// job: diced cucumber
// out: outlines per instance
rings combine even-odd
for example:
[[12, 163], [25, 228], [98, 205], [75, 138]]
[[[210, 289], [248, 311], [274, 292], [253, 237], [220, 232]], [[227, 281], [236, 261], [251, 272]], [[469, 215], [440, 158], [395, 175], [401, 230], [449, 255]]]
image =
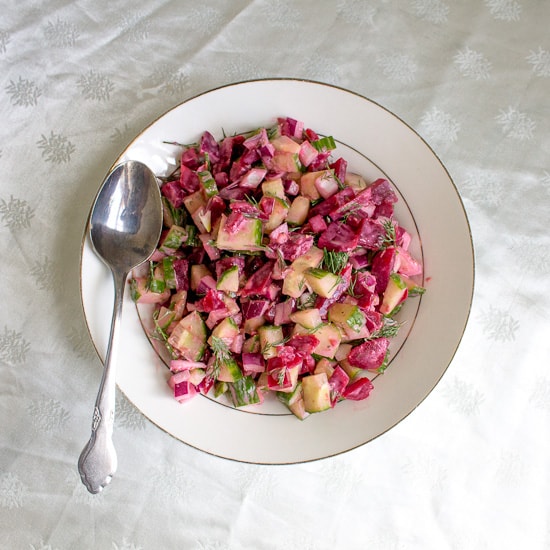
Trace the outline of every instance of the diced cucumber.
[[207, 329], [205, 324], [201, 316], [197, 311], [193, 311], [185, 317], [180, 321], [181, 326], [190, 332], [195, 336], [201, 340], [206, 341], [207, 333]]
[[210, 171], [207, 170], [198, 172], [199, 181], [202, 187], [207, 198], [210, 198], [219, 193], [216, 183]]
[[[300, 363], [291, 367], [286, 367], [277, 373], [276, 379], [273, 376], [273, 371], [270, 372], [270, 376], [268, 379], [268, 386], [270, 390], [284, 393], [287, 392], [293, 392], [298, 382], [298, 379], [302, 365], [300, 360]], [[277, 378], [281, 375], [281, 379]]]
[[286, 222], [290, 225], [303, 225], [307, 218], [309, 212], [310, 206], [310, 201], [308, 197], [302, 196], [297, 196], [292, 202], [286, 218]]
[[333, 170], [320, 170], [322, 171], [308, 172], [301, 175], [300, 182], [300, 194], [312, 200], [317, 200], [321, 198], [319, 191], [316, 185], [316, 181], [319, 179], [329, 177], [334, 177], [334, 173]]
[[293, 153], [298, 154], [301, 148], [300, 144], [295, 141], [291, 138], [285, 135], [281, 135], [271, 140], [271, 144], [272, 144], [276, 151]]
[[236, 407], [239, 407], [259, 403], [260, 401], [255, 382], [252, 376], [244, 376], [230, 384], [229, 385], [229, 389], [232, 397], [233, 403]]
[[200, 220], [200, 224], [197, 224], [200, 229], [201, 225], [204, 229], [203, 231], [201, 228], [201, 233], [210, 233], [212, 229], [212, 214], [211, 210], [208, 210], [204, 208], [201, 208], [195, 212], [192, 216], [194, 220], [196, 219]]
[[218, 397], [228, 391], [228, 383], [223, 381], [217, 380], [214, 383], [214, 397]]
[[258, 316], [252, 318], [246, 319], [243, 324], [243, 330], [245, 334], [252, 334], [256, 332], [261, 326], [265, 324], [266, 321], [264, 316]]
[[131, 280], [130, 285], [131, 299], [138, 303], [147, 303], [151, 304], [156, 303], [163, 303], [170, 298], [170, 289], [165, 288], [161, 293], [153, 292], [148, 283], [149, 279], [146, 277], [136, 277]]
[[334, 357], [336, 361], [346, 360], [353, 346], [351, 344], [343, 343], [338, 347], [338, 349], [336, 352]]
[[200, 233], [209, 233], [205, 226], [201, 217], [204, 217], [205, 209], [207, 202], [202, 189], [201, 189], [187, 196], [183, 201], [185, 206], [191, 215], [192, 218]]
[[156, 326], [163, 330], [166, 330], [170, 324], [175, 320], [176, 314], [174, 311], [164, 306], [161, 306], [156, 317]]
[[300, 381], [292, 392], [282, 392], [278, 391], [277, 394], [278, 399], [298, 418], [302, 420], [306, 418], [309, 414], [305, 409], [303, 395], [302, 384]]
[[299, 153], [295, 153], [286, 151], [276, 151], [271, 161], [274, 169], [277, 170], [277, 169], [288, 173], [299, 173], [301, 170], [301, 164], [299, 158]]
[[345, 182], [344, 182], [346, 186], [352, 187], [357, 193], [367, 188], [368, 185], [366, 181], [362, 176], [355, 173], [346, 172]]
[[212, 331], [211, 336], [209, 339], [209, 343], [211, 346], [212, 338], [219, 338], [224, 340], [229, 345], [239, 333], [239, 327], [231, 317], [225, 317]]
[[203, 278], [207, 276], [211, 276], [212, 274], [206, 265], [202, 264], [192, 264], [190, 268], [190, 286], [191, 290], [196, 291], [198, 287], [200, 282]]
[[167, 287], [171, 289], [176, 289], [176, 276], [173, 264], [175, 258], [171, 256], [163, 257], [162, 264], [164, 275], [164, 279]]
[[328, 322], [330, 323], [322, 323], [313, 329], [307, 329], [298, 324], [294, 326], [293, 334], [312, 334], [320, 341], [314, 349], [313, 348], [312, 354], [331, 359], [333, 359], [342, 341], [342, 336], [340, 331], [335, 324]]
[[263, 229], [263, 225], [261, 220], [254, 218], [246, 218], [236, 232], [229, 232], [226, 228], [227, 217], [222, 214], [216, 242], [216, 247], [221, 250], [238, 251], [246, 252], [258, 250], [262, 246]]
[[261, 351], [260, 343], [260, 339], [258, 334], [254, 334], [256, 335], [251, 336], [244, 341], [243, 346], [242, 353], [257, 353]]
[[225, 382], [234, 382], [240, 379], [244, 376], [239, 366], [236, 361], [232, 358], [228, 357], [226, 360], [220, 361], [220, 366], [219, 371], [217, 376], [217, 380]]
[[277, 354], [276, 346], [282, 344], [283, 340], [283, 332], [282, 327], [271, 325], [263, 325], [258, 328], [258, 333], [260, 341], [260, 349], [265, 359], [276, 356]]
[[345, 330], [348, 326], [354, 333], [359, 333], [365, 325], [366, 320], [364, 315], [357, 305], [344, 303], [334, 303], [328, 309], [328, 319], [338, 325], [342, 325]]
[[299, 298], [307, 288], [304, 275], [304, 271], [308, 269], [317, 267], [323, 259], [323, 251], [315, 246], [312, 246], [306, 253], [292, 262], [284, 279], [283, 284], [282, 293], [290, 297]]
[[201, 208], [206, 206], [207, 202], [202, 191], [200, 190], [187, 196], [183, 201], [184, 204], [190, 214], [192, 215]]
[[283, 281], [282, 292], [284, 295], [289, 296], [293, 298], [299, 298], [307, 288], [305, 278], [302, 272], [298, 272], [291, 267], [288, 270]]
[[262, 183], [261, 187], [263, 195], [267, 196], [276, 197], [280, 198], [284, 200], [286, 197], [285, 190], [283, 182], [281, 178], [275, 178], [277, 179], [267, 180]]
[[331, 408], [330, 387], [326, 373], [320, 373], [304, 377], [302, 380], [302, 385], [304, 400], [304, 405], [305, 411], [311, 413], [320, 412]]
[[265, 222], [264, 227], [265, 232], [269, 234], [272, 231], [284, 223], [287, 217], [289, 210], [289, 206], [287, 202], [283, 199], [278, 197], [274, 197], [274, 202], [273, 209], [270, 215], [269, 214], [269, 219]]
[[315, 246], [312, 246], [305, 254], [293, 261], [290, 267], [294, 270], [298, 272], [302, 272], [309, 268], [314, 268], [318, 267], [321, 263], [324, 255], [323, 251]]
[[160, 243], [159, 249], [166, 254], [172, 254], [181, 246], [183, 242], [187, 240], [188, 236], [186, 229], [177, 225], [172, 225], [164, 237], [161, 244]]
[[328, 379], [333, 374], [335, 362], [323, 357], [316, 363], [315, 369], [313, 374], [318, 374], [324, 372]]
[[347, 358], [350, 352], [353, 347], [351, 344], [343, 343], [339, 347], [335, 354], [335, 359], [350, 378], [353, 379], [362, 369], [358, 367], [351, 366], [348, 361]]
[[305, 403], [303, 397], [302, 397], [290, 405], [288, 406], [291, 411], [298, 419], [303, 420], [308, 417], [310, 413], [305, 410]]
[[173, 330], [168, 339], [168, 343], [174, 348], [180, 352], [183, 357], [191, 361], [199, 361], [203, 357], [206, 345], [206, 326], [200, 315], [197, 311], [193, 311], [188, 315], [180, 320]]
[[298, 324], [307, 329], [314, 329], [322, 324], [322, 319], [319, 310], [320, 309], [312, 308], [295, 311], [290, 316], [291, 321]]
[[322, 297], [331, 298], [334, 294], [341, 280], [339, 276], [331, 272], [316, 268], [309, 268], [304, 273], [306, 280], [312, 291]]
[[276, 394], [279, 401], [288, 407], [298, 400], [303, 398], [302, 389], [302, 385], [300, 381], [291, 392], [285, 392], [277, 391]]
[[388, 283], [384, 292], [382, 303], [380, 307], [380, 312], [385, 315], [391, 314], [392, 311], [404, 300], [405, 300], [408, 294], [408, 288], [406, 282], [396, 273], [391, 273]]
[[150, 274], [148, 281], [149, 290], [154, 293], [163, 293], [167, 288], [167, 286], [164, 277], [164, 273], [162, 265], [157, 265]]
[[218, 279], [217, 284], [217, 289], [221, 291], [238, 293], [239, 287], [239, 267], [236, 265], [229, 268], [222, 273]]

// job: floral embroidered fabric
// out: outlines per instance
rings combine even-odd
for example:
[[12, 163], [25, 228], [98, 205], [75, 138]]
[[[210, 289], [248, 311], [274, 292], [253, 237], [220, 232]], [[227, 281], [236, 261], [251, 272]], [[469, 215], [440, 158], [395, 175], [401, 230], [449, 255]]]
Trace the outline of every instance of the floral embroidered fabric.
[[[4, 3], [0, 20], [0, 110], [0, 250], [2, 261], [0, 332], [0, 548], [40, 550], [100, 549], [139, 550], [180, 548], [196, 550], [363, 549], [541, 549], [550, 548], [550, 376], [549, 317], [550, 233], [547, 226], [550, 203], [550, 3], [542, 0], [400, 0], [319, 2], [315, 0], [95, 1], [25, 0]], [[439, 384], [419, 408], [389, 432], [361, 448], [326, 460], [282, 467], [259, 466], [219, 459], [182, 444], [154, 426], [119, 392], [114, 436], [120, 463], [115, 479], [103, 493], [92, 497], [81, 484], [75, 463], [87, 437], [101, 370], [83, 318], [79, 292], [79, 262], [81, 241], [90, 206], [104, 174], [133, 137], [160, 115], [189, 97], [226, 83], [265, 77], [290, 77], [316, 80], [350, 89], [390, 109], [428, 141], [453, 178], [469, 217], [476, 257], [476, 286], [469, 324], [455, 358]]]

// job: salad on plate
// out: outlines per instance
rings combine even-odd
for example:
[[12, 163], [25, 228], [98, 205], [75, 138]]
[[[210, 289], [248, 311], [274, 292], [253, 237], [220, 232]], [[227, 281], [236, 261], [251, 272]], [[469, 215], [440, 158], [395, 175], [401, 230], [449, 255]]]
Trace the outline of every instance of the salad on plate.
[[395, 318], [406, 299], [423, 293], [421, 264], [409, 251], [411, 236], [393, 215], [398, 198], [389, 180], [381, 178], [371, 182], [348, 170], [347, 160], [335, 154], [337, 147], [333, 136], [322, 136], [291, 117], [278, 118], [272, 126], [217, 139], [207, 130], [195, 144], [181, 146], [180, 164], [175, 172], [161, 181], [164, 209], [164, 231], [145, 272], [135, 272], [131, 280], [132, 299], [140, 304], [152, 304], [153, 333], [148, 336], [160, 342], [169, 355], [170, 383], [175, 399], [183, 403], [200, 393], [228, 400], [235, 407], [259, 404], [276, 396], [298, 419], [332, 408], [340, 401], [367, 399], [373, 388], [372, 377], [384, 372], [389, 363], [390, 341], [401, 325]]

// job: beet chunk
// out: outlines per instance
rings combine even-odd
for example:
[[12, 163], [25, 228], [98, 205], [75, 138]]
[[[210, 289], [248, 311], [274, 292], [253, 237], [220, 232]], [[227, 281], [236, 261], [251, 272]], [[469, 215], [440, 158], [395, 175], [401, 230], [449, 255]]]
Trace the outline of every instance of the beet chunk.
[[393, 271], [395, 260], [395, 253], [396, 251], [394, 247], [390, 247], [375, 255], [374, 260], [373, 258], [371, 273], [375, 276], [376, 280], [375, 292], [379, 294], [383, 293], [387, 286], [391, 272]]
[[326, 231], [321, 235], [318, 241], [319, 248], [325, 248], [330, 251], [341, 251], [348, 252], [353, 250], [358, 246], [359, 236], [355, 234], [351, 228], [341, 222], [334, 222], [329, 224]]
[[371, 371], [376, 371], [383, 363], [389, 344], [389, 339], [385, 338], [376, 338], [378, 339], [368, 340], [352, 349], [348, 356], [348, 361], [350, 365]]

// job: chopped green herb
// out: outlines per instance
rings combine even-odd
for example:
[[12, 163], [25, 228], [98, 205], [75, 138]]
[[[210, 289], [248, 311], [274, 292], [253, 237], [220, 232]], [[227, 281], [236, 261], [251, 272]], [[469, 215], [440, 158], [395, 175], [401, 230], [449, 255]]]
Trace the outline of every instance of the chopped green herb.
[[410, 288], [408, 292], [408, 296], [411, 297], [422, 295], [426, 292], [426, 288], [419, 286], [415, 286], [411, 288]]
[[330, 151], [336, 149], [336, 144], [334, 138], [331, 136], [326, 136], [310, 143], [320, 152]]
[[331, 272], [335, 274], [339, 274], [347, 264], [349, 260], [349, 254], [345, 252], [330, 251], [323, 247], [323, 254], [322, 267], [326, 270]]
[[383, 326], [378, 330], [371, 333], [369, 339], [374, 339], [383, 337], [388, 338], [392, 338], [396, 336], [402, 324], [389, 317], [385, 317]]
[[224, 340], [215, 336], [211, 336], [211, 349], [214, 356], [214, 360], [211, 371], [208, 375], [212, 378], [216, 380], [219, 375], [220, 370], [223, 364], [233, 360], [231, 352], [228, 346]]
[[389, 365], [389, 349], [388, 349], [385, 355], [384, 359], [382, 363], [378, 368], [376, 372], [380, 374], [384, 373], [384, 372], [387, 368]]
[[380, 248], [383, 249], [396, 246], [396, 229], [394, 224], [392, 220], [388, 219], [382, 223], [385, 233], [381, 239]]

